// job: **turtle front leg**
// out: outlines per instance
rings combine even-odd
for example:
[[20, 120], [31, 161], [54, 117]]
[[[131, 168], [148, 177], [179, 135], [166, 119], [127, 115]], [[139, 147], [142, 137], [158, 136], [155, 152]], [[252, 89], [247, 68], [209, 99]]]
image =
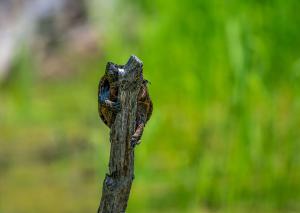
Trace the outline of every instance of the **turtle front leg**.
[[120, 112], [121, 108], [121, 105], [119, 101], [114, 102], [114, 101], [109, 100], [109, 96], [110, 92], [109, 91], [109, 87], [102, 87], [101, 86], [99, 95], [98, 100], [101, 106], [102, 105], [108, 107], [110, 109], [115, 112]]
[[144, 123], [140, 123], [136, 129], [135, 132], [131, 138], [131, 142], [130, 140], [131, 144], [132, 148], [133, 148], [137, 145], [141, 143], [141, 140], [140, 140], [143, 133], [144, 128], [145, 124]]

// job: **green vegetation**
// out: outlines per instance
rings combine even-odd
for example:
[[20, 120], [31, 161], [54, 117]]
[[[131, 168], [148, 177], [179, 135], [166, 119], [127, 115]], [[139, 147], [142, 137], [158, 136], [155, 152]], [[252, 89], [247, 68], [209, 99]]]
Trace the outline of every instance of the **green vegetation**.
[[[109, 152], [109, 130], [100, 122], [97, 112], [97, 83], [104, 70], [105, 64], [108, 60], [123, 64], [133, 52], [144, 61], [144, 75], [151, 83], [150, 94], [154, 103], [153, 116], [146, 127], [141, 145], [136, 148], [136, 175], [128, 207], [128, 212], [293, 212], [300, 212], [300, 27], [300, 5], [298, 0], [248, 1], [236, 1], [153, 0], [133, 1], [119, 2], [107, 17], [106, 29], [103, 33], [103, 57], [73, 58], [69, 60], [76, 68], [73, 73], [61, 79], [40, 78], [28, 49], [24, 48], [15, 62], [12, 75], [0, 88], [0, 212], [73, 212], [95, 212], [98, 206], [103, 178], [107, 168]], [[90, 16], [95, 25], [104, 18], [92, 9]]]

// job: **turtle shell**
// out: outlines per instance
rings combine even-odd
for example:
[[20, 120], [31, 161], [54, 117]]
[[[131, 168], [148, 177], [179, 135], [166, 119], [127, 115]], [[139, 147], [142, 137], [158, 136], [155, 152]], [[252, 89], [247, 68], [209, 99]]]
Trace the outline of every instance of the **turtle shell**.
[[[117, 88], [113, 86], [113, 82], [108, 82], [110, 81], [106, 78], [104, 77], [100, 80], [98, 88], [98, 97], [100, 97], [100, 94], [101, 88], [104, 88], [105, 92], [108, 92], [109, 94], [109, 100], [113, 101], [117, 101], [118, 92], [118, 88]], [[101, 104], [98, 100], [98, 112], [101, 119], [108, 127], [111, 127], [116, 115], [116, 113], [111, 110], [108, 106]]]
[[[153, 107], [152, 102], [149, 95], [147, 87], [147, 82], [149, 81], [144, 80], [138, 95], [137, 112], [137, 116], [136, 125], [139, 125], [141, 123], [147, 124], [146, 123], [150, 118], [152, 114]], [[103, 89], [104, 87], [104, 91], [109, 92], [109, 100], [114, 102], [117, 101], [118, 95], [118, 85], [114, 82], [110, 82], [105, 76], [100, 80], [98, 88], [98, 98], [102, 87]], [[98, 102], [98, 109], [99, 115], [102, 121], [110, 128], [114, 121], [116, 117], [116, 113], [113, 111], [108, 107]]]

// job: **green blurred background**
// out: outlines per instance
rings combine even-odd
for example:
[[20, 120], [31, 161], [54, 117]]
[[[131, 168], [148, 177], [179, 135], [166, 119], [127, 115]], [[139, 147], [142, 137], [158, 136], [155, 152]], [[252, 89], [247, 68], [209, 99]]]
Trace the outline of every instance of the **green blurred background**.
[[[12, 51], [8, 65], [3, 67], [0, 89], [0, 212], [6, 213], [57, 212], [96, 212], [101, 194], [102, 181], [108, 168], [109, 146], [109, 129], [98, 119], [97, 104], [97, 87], [107, 61], [124, 64], [132, 53], [144, 61], [144, 75], [151, 83], [149, 88], [154, 107], [153, 115], [145, 129], [141, 145], [136, 148], [135, 177], [128, 206], [128, 212], [150, 213], [159, 212], [300, 212], [300, 13], [300, 4], [298, 0], [246, 1], [192, 0], [96, 1], [73, 1], [72, 6], [65, 6], [60, 13], [21, 17], [22, 11], [39, 1], [31, 0], [26, 3], [14, 0], [5, 0], [2, 4], [11, 10], [0, 10], [1, 39], [5, 39], [5, 32], [11, 32], [9, 39], [16, 37], [14, 48], [3, 50], [7, 42], [0, 40], [3, 54]], [[15, 27], [21, 22], [24, 30], [7, 30]]]

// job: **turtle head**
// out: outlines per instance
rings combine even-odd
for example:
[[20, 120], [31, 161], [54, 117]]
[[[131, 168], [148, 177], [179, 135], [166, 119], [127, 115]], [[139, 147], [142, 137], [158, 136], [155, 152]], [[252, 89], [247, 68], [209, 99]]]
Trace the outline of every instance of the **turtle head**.
[[144, 85], [151, 84], [151, 82], [145, 79], [143, 79], [143, 83]]
[[110, 82], [112, 82], [117, 81], [118, 77], [118, 66], [115, 64], [111, 62], [108, 62], [106, 66], [106, 69], [105, 74]]

